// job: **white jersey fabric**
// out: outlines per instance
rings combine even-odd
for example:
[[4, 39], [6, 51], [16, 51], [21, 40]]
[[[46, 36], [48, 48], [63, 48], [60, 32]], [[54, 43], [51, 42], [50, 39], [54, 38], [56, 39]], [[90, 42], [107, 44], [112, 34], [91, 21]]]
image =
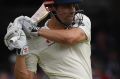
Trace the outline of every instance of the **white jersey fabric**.
[[[86, 41], [82, 42], [79, 43], [73, 46], [70, 46], [54, 42], [46, 39], [42, 37], [38, 37], [28, 40], [28, 42], [30, 50], [30, 54], [26, 56], [26, 63], [29, 71], [36, 72], [37, 68], [37, 62], [42, 69], [43, 69], [50, 79], [92, 79], [91, 62], [91, 57], [90, 59], [91, 53], [91, 47], [90, 43], [91, 39], [91, 24], [90, 20], [87, 16], [83, 15], [83, 25], [79, 26], [79, 28], [83, 30], [86, 34], [88, 38]], [[76, 23], [75, 22], [74, 27], [78, 27], [78, 21], [77, 23], [78, 17], [82, 16], [78, 14], [77, 14], [75, 17]], [[47, 26], [49, 19], [42, 28], [50, 29]]]

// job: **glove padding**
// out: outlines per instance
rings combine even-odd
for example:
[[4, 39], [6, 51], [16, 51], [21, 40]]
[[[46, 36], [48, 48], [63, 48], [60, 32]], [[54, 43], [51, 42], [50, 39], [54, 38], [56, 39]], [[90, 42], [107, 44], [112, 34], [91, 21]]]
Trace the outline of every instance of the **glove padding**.
[[21, 17], [17, 17], [14, 21], [14, 22], [9, 24], [7, 28], [7, 32], [11, 30], [15, 30], [13, 29], [17, 30], [22, 29], [22, 26], [20, 22], [22, 21], [23, 18], [24, 20], [24, 16], [19, 16]]
[[16, 50], [16, 54], [19, 55], [25, 55], [29, 53], [27, 42], [25, 33], [21, 30], [19, 30], [20, 36], [18, 40], [12, 43], [14, 47]]
[[20, 25], [22, 27], [22, 31], [23, 30], [27, 37], [28, 38], [30, 38], [34, 36], [38, 36], [37, 32], [39, 28], [38, 26], [37, 28], [37, 24], [32, 21], [32, 19], [26, 16], [19, 16], [21, 17], [16, 18], [14, 22], [16, 25]]
[[[4, 38], [5, 45], [7, 46], [9, 50], [13, 50], [13, 47], [8, 45], [10, 45], [10, 39], [14, 36], [16, 36], [18, 39], [20, 35], [19, 30], [23, 29], [22, 28], [22, 26], [19, 22], [20, 20], [24, 18], [24, 16], [21, 16], [17, 18], [13, 21], [15, 22], [13, 23], [10, 22], [7, 28], [7, 32]], [[9, 41], [8, 42], [8, 40], [9, 40]]]
[[[20, 29], [17, 29], [17, 30], [14, 28], [14, 24], [12, 23], [10, 23], [7, 29], [7, 32], [4, 38], [5, 45], [7, 46], [9, 50], [14, 50], [15, 49], [16, 50], [16, 54], [19, 55], [25, 55], [29, 53], [28, 48], [26, 37], [25, 33]], [[17, 38], [17, 40], [15, 42], [11, 42], [11, 40], [10, 42], [11, 38]], [[14, 30], [11, 30], [12, 29]]]
[[16, 26], [14, 25], [16, 24], [10, 23], [7, 28], [7, 32], [4, 38], [5, 45], [7, 46], [9, 50], [13, 50], [14, 48], [11, 44], [10, 40], [12, 37], [16, 37], [19, 38], [20, 36], [20, 32], [19, 31], [20, 29]]

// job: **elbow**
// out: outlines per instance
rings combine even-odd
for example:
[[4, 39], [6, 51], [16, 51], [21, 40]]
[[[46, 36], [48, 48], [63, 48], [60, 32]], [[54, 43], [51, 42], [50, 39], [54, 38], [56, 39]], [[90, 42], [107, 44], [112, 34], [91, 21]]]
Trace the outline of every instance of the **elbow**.
[[73, 45], [77, 43], [76, 37], [72, 36], [69, 36], [64, 40], [66, 44], [71, 45]]
[[69, 45], [74, 45], [81, 42], [85, 41], [87, 38], [88, 37], [84, 34], [82, 33], [80, 34], [73, 35], [69, 35], [65, 38], [64, 42], [65, 40], [65, 44], [66, 43]]

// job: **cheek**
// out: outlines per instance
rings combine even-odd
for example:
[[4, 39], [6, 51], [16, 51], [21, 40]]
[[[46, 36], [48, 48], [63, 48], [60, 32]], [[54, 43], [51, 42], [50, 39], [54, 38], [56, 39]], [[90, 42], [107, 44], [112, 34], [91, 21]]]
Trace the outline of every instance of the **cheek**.
[[62, 21], [66, 20], [67, 16], [67, 15], [63, 13], [58, 16], [61, 20], [64, 20]]
[[58, 11], [60, 12], [57, 12], [57, 16], [62, 19], [66, 19], [65, 18], [67, 15], [67, 13], [62, 11]]
[[57, 10], [57, 15], [59, 18], [60, 19], [63, 21], [68, 21], [71, 20], [69, 21], [73, 20], [70, 16], [69, 18], [70, 14], [71, 16], [70, 11], [66, 10], [59, 10], [58, 12]]

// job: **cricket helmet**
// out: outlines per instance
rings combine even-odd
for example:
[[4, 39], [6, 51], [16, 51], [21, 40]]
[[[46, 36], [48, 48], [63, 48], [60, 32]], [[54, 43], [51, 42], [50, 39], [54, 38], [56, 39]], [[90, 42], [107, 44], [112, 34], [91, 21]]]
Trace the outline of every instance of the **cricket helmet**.
[[[50, 11], [52, 15], [54, 15], [59, 22], [65, 26], [65, 28], [69, 28], [71, 24], [67, 24], [61, 21], [54, 10], [50, 9], [50, 7], [52, 7], [56, 5], [62, 5], [66, 4], [64, 5], [71, 4], [77, 4], [76, 10], [77, 9], [79, 10], [79, 6], [78, 6], [81, 2], [81, 0], [45, 0], [44, 3], [45, 7], [49, 7], [49, 11]], [[78, 11], [76, 11], [76, 12], [77, 12]], [[73, 22], [74, 22], [74, 21], [73, 20]]]
[[53, 5], [54, 3], [54, 5], [67, 4], [73, 4], [76, 3], [74, 4], [78, 3], [76, 4], [80, 3], [80, 0], [45, 0], [44, 3], [46, 5]]

